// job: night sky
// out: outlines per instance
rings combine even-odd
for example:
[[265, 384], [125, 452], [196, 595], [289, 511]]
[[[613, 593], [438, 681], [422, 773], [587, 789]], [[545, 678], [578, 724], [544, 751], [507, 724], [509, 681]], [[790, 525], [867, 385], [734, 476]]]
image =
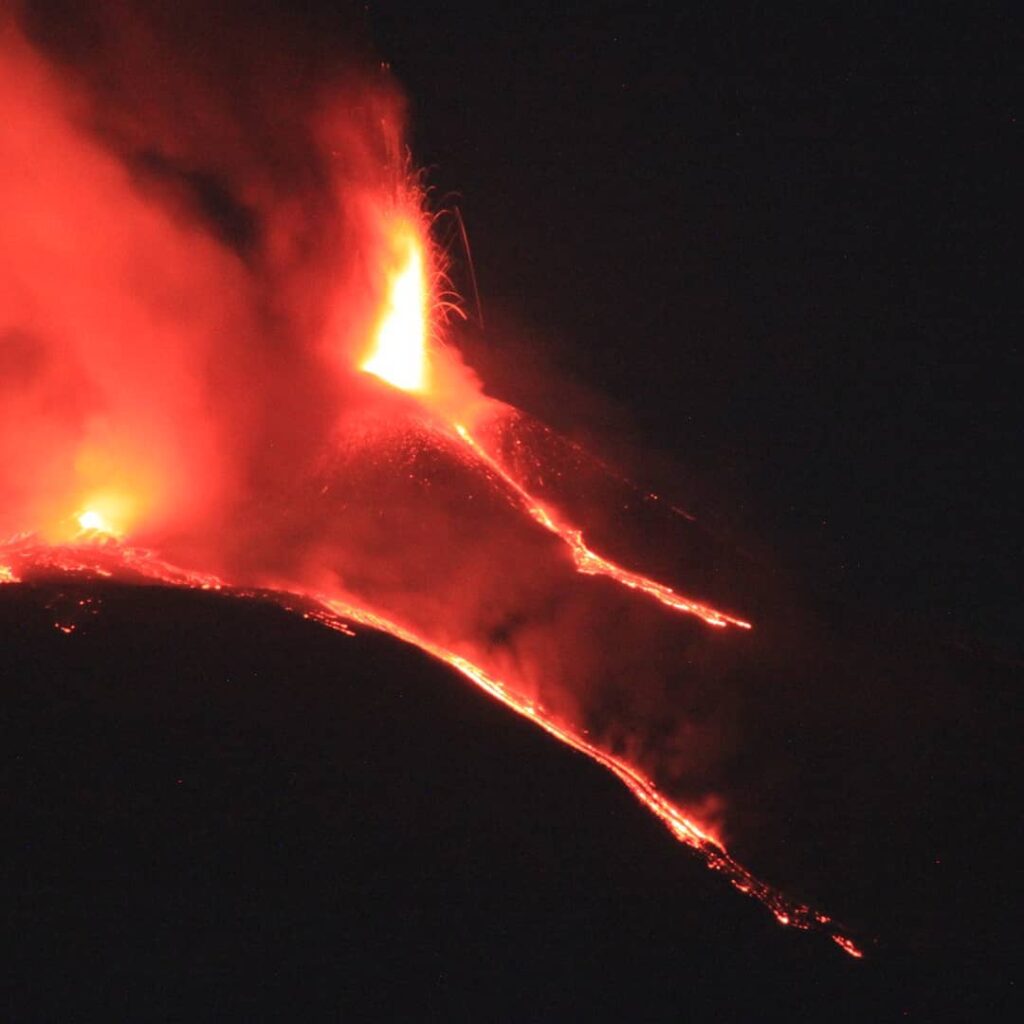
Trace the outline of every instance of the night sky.
[[[70, 648], [50, 620], [74, 596], [59, 587], [3, 596], [0, 621], [16, 693], [3, 715], [7, 804], [18, 840], [7, 852], [9, 924], [21, 949], [8, 999], [9, 1019], [638, 1020], [1005, 1020], [1014, 995], [1012, 879], [1017, 853], [1011, 761], [1019, 729], [1020, 635], [1016, 281], [1012, 281], [1015, 28], [994, 8], [819, 4], [801, 13], [761, 4], [524, 4], [369, 4], [355, 18], [408, 93], [412, 151], [438, 209], [459, 208], [469, 236], [484, 320], [451, 218], [438, 221], [470, 319], [451, 333], [493, 393], [533, 413], [696, 515], [798, 608], [799, 636], [761, 642], [777, 664], [798, 650], [778, 715], [756, 736], [758, 752], [810, 735], [782, 826], [740, 829], [740, 847], [767, 871], [851, 922], [869, 957], [856, 965], [824, 939], [790, 933], [700, 869], [604, 774], [508, 716], [423, 657], [377, 637], [348, 641], [270, 608], [193, 595], [103, 591], [103, 610]], [[330, 4], [296, 7], [334, 32]]]

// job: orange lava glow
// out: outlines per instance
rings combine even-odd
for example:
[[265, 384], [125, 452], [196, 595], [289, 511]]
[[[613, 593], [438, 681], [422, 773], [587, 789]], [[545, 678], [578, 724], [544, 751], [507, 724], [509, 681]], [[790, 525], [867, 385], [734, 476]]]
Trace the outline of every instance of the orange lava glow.
[[749, 630], [751, 623], [722, 612], [710, 606], [680, 595], [670, 587], [627, 569], [597, 554], [586, 545], [581, 531], [574, 526], [564, 523], [553, 509], [533, 497], [496, 459], [486, 451], [463, 424], [453, 424], [456, 433], [475, 455], [518, 496], [529, 515], [546, 530], [559, 538], [570, 549], [576, 569], [584, 575], [604, 576], [630, 589], [644, 593], [674, 611], [694, 615], [710, 625], [718, 627], [733, 626]]
[[109, 528], [101, 516], [97, 512], [90, 510], [86, 510], [77, 516], [77, 520], [80, 526], [83, 531], [93, 531], [110, 532]]
[[845, 936], [838, 934], [833, 934], [831, 937], [834, 942], [849, 955], [856, 959], [862, 959], [864, 954], [862, 950], [853, 942]]
[[[169, 586], [209, 590], [225, 590], [243, 598], [253, 596], [274, 599], [283, 606], [344, 635], [355, 636], [353, 623], [384, 633], [413, 646], [450, 666], [489, 696], [524, 717], [567, 746], [601, 765], [615, 775], [642, 805], [663, 823], [672, 836], [697, 854], [710, 869], [722, 875], [738, 891], [761, 902], [783, 926], [824, 932], [847, 954], [860, 960], [864, 953], [826, 914], [791, 900], [755, 876], [731, 856], [723, 843], [666, 797], [643, 773], [627, 762], [604, 751], [559, 721], [542, 705], [523, 697], [512, 687], [468, 659], [366, 607], [324, 594], [232, 588], [216, 576], [186, 571], [159, 559], [154, 553], [110, 540], [92, 544], [51, 547], [24, 542], [0, 547], [0, 554], [29, 578], [54, 571], [159, 582]], [[54, 627], [68, 635], [75, 633], [76, 623], [56, 622]]]
[[[396, 230], [397, 248], [404, 255], [400, 266], [390, 278], [385, 307], [377, 329], [371, 354], [359, 367], [402, 391], [419, 395], [421, 400], [447, 420], [445, 406], [434, 403], [427, 375], [428, 357], [428, 283], [426, 274], [427, 258], [423, 241], [405, 225]], [[563, 542], [569, 548], [576, 568], [581, 574], [606, 577], [626, 587], [648, 595], [674, 611], [697, 616], [711, 626], [751, 629], [750, 623], [680, 594], [669, 586], [641, 575], [601, 556], [586, 545], [581, 530], [563, 521], [555, 510], [533, 497], [472, 434], [465, 424], [448, 420], [457, 436], [480, 462], [510, 487], [532, 519]]]
[[[823, 914], [788, 900], [735, 861], [715, 834], [663, 794], [681, 777], [644, 733], [647, 706], [596, 736], [604, 684], [626, 708], [649, 673], [649, 705], [662, 697], [662, 664], [644, 643], [653, 636], [686, 684], [677, 640], [710, 647], [711, 631], [662, 610], [693, 617], [741, 644], [752, 623], [611, 560], [587, 546], [592, 520], [536, 496], [537, 479], [516, 471], [485, 431], [516, 411], [491, 397], [444, 336], [441, 260], [432, 244], [422, 196], [403, 161], [403, 106], [394, 84], [364, 70], [340, 80], [332, 63], [319, 81], [303, 61], [268, 65], [231, 39], [232, 79], [226, 86], [204, 46], [168, 52], [148, 30], [121, 36], [103, 20], [121, 5], [100, 5], [86, 66], [69, 69], [0, 16], [0, 408], [0, 584], [58, 574], [269, 596], [343, 633], [356, 624], [388, 633], [446, 663], [494, 699], [614, 774], [675, 838], [788, 926], [821, 930], [853, 957], [860, 950]], [[675, 710], [657, 705], [660, 731]], [[124, 38], [141, 50], [126, 56]], [[73, 621], [55, 627], [72, 636]]]
[[426, 277], [423, 245], [411, 227], [402, 224], [395, 233], [395, 247], [401, 259], [398, 267], [392, 274], [388, 283], [385, 305], [376, 330], [371, 353], [360, 366], [363, 371], [374, 375], [397, 388], [412, 393], [424, 392], [428, 386], [427, 328], [428, 320], [428, 287]]
[[91, 533], [104, 534], [114, 537], [119, 536], [122, 532], [101, 512], [95, 509], [90, 508], [84, 510], [75, 517], [82, 533]]

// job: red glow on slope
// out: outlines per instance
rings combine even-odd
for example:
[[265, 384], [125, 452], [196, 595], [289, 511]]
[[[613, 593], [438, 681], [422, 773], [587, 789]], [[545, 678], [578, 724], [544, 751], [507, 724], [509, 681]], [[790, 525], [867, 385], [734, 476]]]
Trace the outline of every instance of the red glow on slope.
[[[402, 107], [391, 86], [374, 77], [343, 84], [326, 110], [322, 83], [305, 81], [305, 64], [268, 68], [242, 45], [227, 84], [190, 46], [168, 52], [140, 32], [125, 51], [115, 23], [107, 66], [98, 34], [99, 84], [63, 84], [61, 70], [0, 17], [0, 157], [0, 533], [0, 583], [56, 572], [245, 593], [271, 588], [282, 603], [314, 602], [313, 616], [337, 629], [349, 621], [382, 630], [450, 665], [498, 701], [615, 774], [673, 835], [790, 926], [823, 929], [852, 956], [859, 952], [822, 914], [791, 903], [734, 861], [720, 841], [656, 788], [658, 749], [646, 761], [622, 755], [615, 729], [591, 739], [587, 721], [603, 711], [594, 677], [624, 644], [603, 629], [611, 619], [635, 630], [637, 658], [647, 659], [644, 639], [653, 634], [678, 658], [662, 627], [662, 607], [720, 628], [751, 629], [746, 622], [594, 552], [557, 502], [536, 498], [533, 485], [482, 438], [481, 424], [511, 411], [488, 395], [431, 323], [440, 273], [416, 192], [401, 162]], [[633, 662], [610, 674], [612, 684], [637, 688]], [[621, 730], [645, 739], [643, 717], [625, 715]], [[197, 116], [182, 127], [178, 94], [194, 103]], [[137, 75], [150, 85], [155, 66], [159, 89], [135, 89]], [[599, 588], [588, 577], [600, 576], [622, 588]], [[431, 471], [417, 469], [417, 445]]]
[[[428, 303], [427, 258], [423, 241], [407, 224], [401, 223], [394, 230], [396, 251], [401, 254], [401, 261], [390, 277], [384, 311], [375, 334], [373, 350], [359, 368], [403, 391], [418, 395], [421, 401], [447, 419], [445, 404], [434, 401], [427, 375]], [[531, 518], [546, 530], [556, 536], [569, 548], [578, 572], [587, 575], [604, 576], [624, 586], [648, 595], [674, 611], [694, 615], [716, 627], [734, 626], [750, 630], [750, 623], [677, 593], [674, 589], [606, 559], [587, 546], [581, 530], [565, 522], [554, 509], [536, 499], [473, 435], [464, 423], [449, 420], [451, 427], [473, 455], [513, 491]], [[486, 404], [497, 408], [500, 403], [487, 403], [481, 398], [477, 410]]]
[[[730, 856], [723, 843], [657, 790], [653, 782], [632, 765], [604, 751], [558, 721], [541, 705], [518, 694], [514, 687], [488, 673], [472, 661], [363, 606], [333, 596], [233, 588], [215, 576], [180, 569], [158, 558], [154, 553], [108, 541], [65, 547], [36, 546], [31, 541], [0, 547], [0, 555], [31, 579], [54, 571], [153, 581], [176, 587], [227, 590], [241, 597], [254, 596], [273, 597], [286, 607], [343, 634], [354, 637], [351, 622], [385, 633], [446, 663], [495, 700], [537, 725], [551, 736], [612, 772], [644, 807], [657, 817], [675, 839], [696, 852], [710, 869], [723, 875], [736, 890], [757, 900], [770, 910], [780, 924], [800, 930], [822, 930], [850, 956], [860, 959], [864, 953], [825, 914], [790, 900], [755, 876]], [[69, 635], [75, 631], [75, 623], [57, 622], [55, 628]]]
[[751, 629], [751, 623], [723, 613], [707, 605], [682, 596], [669, 587], [623, 567], [599, 555], [586, 546], [581, 530], [563, 522], [552, 508], [537, 500], [502, 467], [496, 458], [488, 454], [463, 424], [454, 424], [455, 431], [477, 457], [518, 495], [530, 516], [545, 529], [559, 537], [569, 548], [578, 571], [585, 575], [605, 576], [624, 586], [652, 597], [672, 610], [697, 616], [709, 625], [720, 627], [731, 625], [744, 629]]

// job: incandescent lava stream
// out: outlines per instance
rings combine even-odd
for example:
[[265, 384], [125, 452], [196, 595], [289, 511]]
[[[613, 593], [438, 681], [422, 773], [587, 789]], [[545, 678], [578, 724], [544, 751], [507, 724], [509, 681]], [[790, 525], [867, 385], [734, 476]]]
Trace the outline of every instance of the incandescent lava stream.
[[[227, 21], [210, 21], [200, 45], [175, 37], [158, 5], [98, 5], [87, 52], [64, 52], [61, 40], [26, 31], [15, 13], [0, 19], [0, 181], [0, 583], [11, 585], [56, 573], [261, 594], [335, 629], [379, 629], [438, 658], [502, 704], [612, 772], [677, 839], [788, 926], [821, 931], [856, 958], [861, 951], [828, 916], [787, 898], [733, 859], [714, 827], [670, 797], [682, 774], [714, 756], [690, 751], [678, 694], [697, 678], [711, 690], [720, 653], [748, 637], [752, 623], [705, 600], [596, 551], [558, 501], [539, 493], [494, 440], [520, 413], [488, 394], [445, 335], [443, 260], [431, 242], [422, 196], [403, 158], [403, 105], [395, 85], [378, 65], [338, 72], [336, 54], [294, 60], [286, 45], [268, 62]], [[141, 23], [122, 20], [137, 6]]]

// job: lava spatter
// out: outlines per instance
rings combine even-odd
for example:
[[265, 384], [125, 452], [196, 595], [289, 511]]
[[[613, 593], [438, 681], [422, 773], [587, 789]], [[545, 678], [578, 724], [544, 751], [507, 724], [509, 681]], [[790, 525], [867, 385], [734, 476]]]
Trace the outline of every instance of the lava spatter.
[[[489, 441], [481, 425], [515, 411], [490, 396], [442, 335], [438, 253], [432, 245], [420, 193], [403, 160], [403, 104], [394, 84], [375, 69], [356, 67], [347, 79], [287, 52], [270, 63], [224, 20], [209, 24], [204, 46], [161, 36], [162, 22], [125, 32], [120, 5], [100, 5], [87, 54], [51, 54], [11, 16], [0, 20], [0, 209], [0, 462], [0, 584], [55, 574], [266, 594], [336, 627], [381, 629], [445, 662], [501, 703], [615, 774], [673, 836], [791, 927], [821, 929], [854, 957], [860, 952], [826, 916], [790, 901], [737, 864], [721, 841], [656, 787], [658, 765], [647, 771], [584, 728], [591, 681], [576, 657], [571, 682], [561, 672], [572, 655], [561, 642], [584, 636], [595, 665], [629, 644], [599, 628], [610, 613], [594, 577], [608, 581], [621, 609], [643, 608], [705, 636], [704, 623], [740, 645], [752, 624], [593, 550], [565, 508], [537, 491]], [[446, 487], [416, 478], [389, 438], [365, 425], [400, 421], [414, 410], [455, 482]], [[377, 481], [406, 473], [408, 487], [350, 488], [332, 503], [315, 499], [336, 482], [323, 468], [358, 441]], [[583, 712], [573, 719], [536, 691], [506, 639], [514, 623], [549, 623], [570, 602], [568, 624], [531, 632], [532, 672]], [[476, 544], [473, 561], [461, 557], [470, 531]], [[232, 73], [226, 77], [217, 58], [228, 54]], [[418, 542], [395, 534], [397, 520]]]

